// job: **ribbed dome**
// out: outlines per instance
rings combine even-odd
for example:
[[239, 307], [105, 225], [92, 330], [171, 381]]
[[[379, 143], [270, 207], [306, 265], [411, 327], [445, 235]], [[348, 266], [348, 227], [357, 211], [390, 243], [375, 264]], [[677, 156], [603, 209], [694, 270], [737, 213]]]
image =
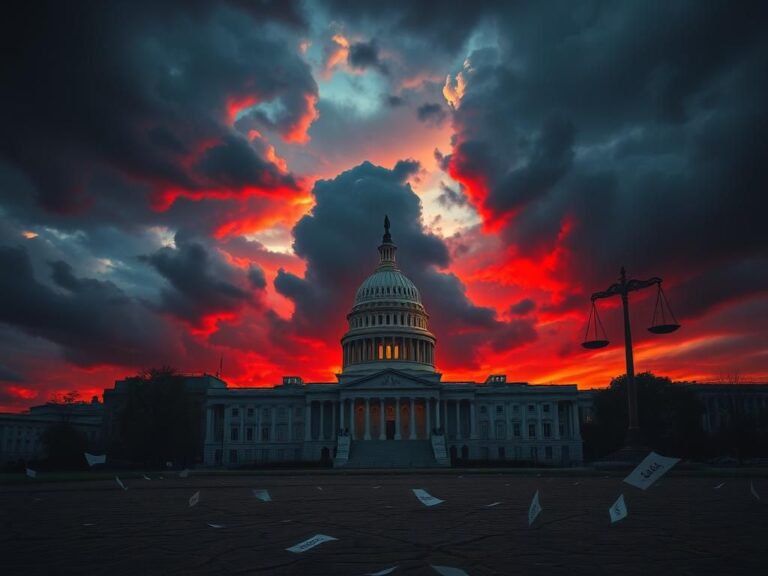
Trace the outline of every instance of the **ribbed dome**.
[[356, 293], [355, 305], [375, 301], [404, 302], [409, 302], [421, 304], [420, 294], [414, 283], [398, 270], [385, 270], [376, 270], [363, 282]]

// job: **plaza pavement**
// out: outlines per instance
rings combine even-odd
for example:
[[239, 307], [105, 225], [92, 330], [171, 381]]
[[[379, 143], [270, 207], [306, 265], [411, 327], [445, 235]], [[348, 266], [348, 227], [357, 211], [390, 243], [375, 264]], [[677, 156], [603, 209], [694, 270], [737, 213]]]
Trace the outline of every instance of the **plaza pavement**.
[[[27, 481], [0, 486], [0, 575], [77, 575], [244, 574], [360, 575], [399, 565], [394, 574], [435, 574], [430, 565], [456, 566], [473, 576], [492, 574], [515, 575], [588, 574], [657, 576], [661, 574], [768, 574], [768, 478], [668, 476], [644, 492], [622, 482], [623, 474], [604, 475], [489, 473], [453, 470], [438, 474], [333, 474], [303, 473], [214, 475], [192, 472], [187, 479], [178, 478], [178, 472], [149, 473], [152, 480], [124, 476], [125, 492], [113, 479], [64, 482]], [[298, 555], [284, 550], [318, 533], [338, 538]], [[629, 517], [611, 525], [608, 507], [624, 493]], [[446, 502], [429, 509], [413, 496], [413, 488], [422, 488]], [[537, 489], [543, 510], [532, 526], [528, 527], [528, 507]], [[253, 489], [268, 489], [273, 501], [264, 503], [253, 496]], [[199, 503], [190, 508], [188, 499], [199, 490]], [[761, 499], [750, 492], [750, 481]]]

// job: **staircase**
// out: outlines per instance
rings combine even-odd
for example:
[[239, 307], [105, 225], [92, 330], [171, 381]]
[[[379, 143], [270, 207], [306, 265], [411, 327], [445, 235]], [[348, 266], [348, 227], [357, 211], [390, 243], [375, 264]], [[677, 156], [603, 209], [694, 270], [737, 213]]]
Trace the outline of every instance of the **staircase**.
[[352, 441], [346, 468], [423, 468], [436, 467], [441, 465], [435, 458], [432, 443], [428, 440], [372, 440], [368, 441], [360, 440]]
[[440, 466], [450, 466], [450, 459], [448, 455], [444, 435], [433, 435], [431, 438], [431, 442], [433, 453], [436, 463]]
[[334, 467], [341, 467], [346, 465], [348, 461], [350, 449], [350, 436], [337, 436], [337, 446], [336, 455], [334, 459]]

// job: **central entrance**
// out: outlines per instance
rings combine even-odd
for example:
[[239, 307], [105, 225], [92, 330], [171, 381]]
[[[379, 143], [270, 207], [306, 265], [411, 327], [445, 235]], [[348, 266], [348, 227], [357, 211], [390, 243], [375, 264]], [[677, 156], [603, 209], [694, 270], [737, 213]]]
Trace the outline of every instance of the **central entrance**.
[[395, 421], [393, 420], [387, 420], [386, 423], [386, 436], [387, 440], [393, 440], [395, 437]]

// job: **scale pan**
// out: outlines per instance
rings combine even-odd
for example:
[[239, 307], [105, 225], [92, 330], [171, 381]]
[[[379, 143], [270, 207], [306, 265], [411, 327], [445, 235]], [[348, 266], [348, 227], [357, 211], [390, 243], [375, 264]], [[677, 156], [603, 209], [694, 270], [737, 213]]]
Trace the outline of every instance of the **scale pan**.
[[680, 328], [680, 324], [661, 324], [659, 325], [652, 326], [648, 328], [648, 331], [655, 334], [667, 334], [675, 331]]
[[609, 344], [609, 340], [590, 340], [582, 343], [582, 346], [587, 349], [597, 349], [605, 347]]

